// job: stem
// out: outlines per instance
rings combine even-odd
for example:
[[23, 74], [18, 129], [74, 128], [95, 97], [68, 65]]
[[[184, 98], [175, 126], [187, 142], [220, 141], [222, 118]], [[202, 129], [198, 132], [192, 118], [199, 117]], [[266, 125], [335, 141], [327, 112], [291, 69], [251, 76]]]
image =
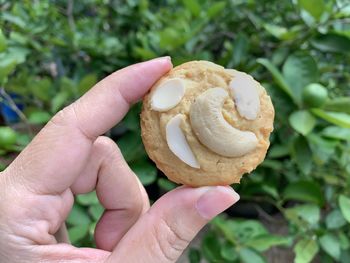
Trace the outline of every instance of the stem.
[[74, 4], [74, 0], [67, 0], [67, 9], [66, 14], [68, 18], [68, 22], [72, 31], [74, 32], [76, 29], [75, 21], [74, 18], [73, 14]]

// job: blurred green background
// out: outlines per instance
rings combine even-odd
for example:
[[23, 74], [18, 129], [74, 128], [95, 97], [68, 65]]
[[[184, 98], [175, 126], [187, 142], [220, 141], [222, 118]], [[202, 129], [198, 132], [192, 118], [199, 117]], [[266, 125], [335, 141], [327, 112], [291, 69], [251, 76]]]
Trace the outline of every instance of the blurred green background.
[[[204, 0], [92, 0], [78, 1], [70, 0], [12, 1], [0, 0], [0, 78], [1, 114], [0, 143], [1, 165], [3, 169], [55, 113], [87, 91], [98, 80], [118, 69], [137, 62], [164, 55], [170, 55], [175, 65], [195, 59], [210, 60], [223, 66], [248, 72], [263, 84], [271, 96], [276, 109], [275, 130], [271, 136], [271, 146], [266, 159], [251, 175], [245, 176], [240, 185], [234, 186], [241, 195], [241, 202], [224, 215], [214, 220], [187, 253], [190, 262], [244, 262], [249, 263], [272, 262], [350, 262], [350, 2], [346, 0], [236, 0], [226, 1]], [[139, 121], [140, 104], [133, 107], [124, 120], [108, 133], [118, 144], [131, 167], [141, 179], [153, 201], [176, 186], [162, 175], [148, 158], [141, 143]], [[76, 203], [67, 221], [71, 240], [76, 246], [94, 246], [93, 229], [103, 211], [94, 193], [76, 197]]]

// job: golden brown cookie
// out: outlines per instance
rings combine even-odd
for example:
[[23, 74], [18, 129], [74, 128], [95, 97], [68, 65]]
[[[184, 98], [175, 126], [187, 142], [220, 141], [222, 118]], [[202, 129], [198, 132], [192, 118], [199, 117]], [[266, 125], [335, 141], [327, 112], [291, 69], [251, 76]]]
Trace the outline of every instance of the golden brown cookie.
[[263, 87], [251, 77], [245, 73], [223, 67], [207, 61], [192, 61], [176, 67], [169, 72], [158, 81], [144, 98], [141, 120], [142, 139], [149, 157], [154, 161], [159, 169], [171, 180], [177, 183], [193, 186], [216, 185], [227, 185], [239, 182], [243, 174], [251, 172], [264, 160], [269, 144], [269, 136], [273, 129], [274, 109], [270, 98]]

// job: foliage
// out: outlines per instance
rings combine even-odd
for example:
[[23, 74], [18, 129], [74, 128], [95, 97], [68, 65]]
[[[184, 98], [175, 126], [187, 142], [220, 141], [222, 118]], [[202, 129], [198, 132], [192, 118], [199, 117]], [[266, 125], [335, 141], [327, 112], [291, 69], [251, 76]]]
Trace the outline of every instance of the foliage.
[[[136, 62], [164, 55], [171, 55], [175, 65], [189, 60], [200, 59], [210, 60], [227, 67], [249, 72], [265, 86], [271, 96], [276, 109], [275, 130], [271, 138], [271, 147], [263, 164], [251, 175], [244, 177], [241, 184], [235, 187], [244, 201], [253, 206], [269, 203], [282, 215], [290, 228], [287, 236], [272, 235], [258, 220], [245, 220], [221, 218], [214, 220], [199, 249], [192, 248], [189, 254], [191, 262], [199, 262], [203, 257], [212, 262], [265, 262], [263, 252], [274, 246], [294, 247], [295, 262], [308, 263], [318, 254], [323, 262], [346, 262], [350, 256], [350, 94], [350, 3], [345, 0], [261, 0], [235, 1], [193, 0], [189, 1], [173, 0], [156, 1], [142, 0], [109, 1], [103, 0], [75, 1], [0, 1], [0, 85], [2, 89], [2, 108], [9, 104], [9, 95], [23, 112], [21, 122], [42, 124], [63, 107], [83, 94], [99, 79], [117, 69]], [[112, 138], [116, 140], [126, 159], [145, 185], [159, 188], [161, 193], [176, 186], [166, 180], [148, 159], [141, 142], [139, 120], [140, 104], [133, 107], [122, 123], [111, 131]], [[68, 220], [70, 236], [76, 245], [91, 245], [92, 232], [102, 210], [91, 193], [88, 197], [79, 197]], [[28, 135], [14, 136], [10, 130], [0, 130], [10, 137], [2, 153], [19, 150], [28, 142]]]

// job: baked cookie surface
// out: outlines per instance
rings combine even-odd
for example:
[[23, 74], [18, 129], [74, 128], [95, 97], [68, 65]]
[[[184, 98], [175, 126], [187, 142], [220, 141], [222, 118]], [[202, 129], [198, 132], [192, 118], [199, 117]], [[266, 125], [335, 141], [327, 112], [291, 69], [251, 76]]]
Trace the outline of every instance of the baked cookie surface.
[[239, 182], [243, 174], [251, 172], [264, 160], [269, 144], [269, 136], [273, 129], [274, 109], [270, 98], [263, 87], [251, 77], [245, 73], [223, 67], [207, 61], [192, 61], [175, 67], [159, 80], [144, 98], [141, 116], [141, 135], [147, 153], [157, 166], [171, 181], [191, 186], [220, 185], [227, 185]]

